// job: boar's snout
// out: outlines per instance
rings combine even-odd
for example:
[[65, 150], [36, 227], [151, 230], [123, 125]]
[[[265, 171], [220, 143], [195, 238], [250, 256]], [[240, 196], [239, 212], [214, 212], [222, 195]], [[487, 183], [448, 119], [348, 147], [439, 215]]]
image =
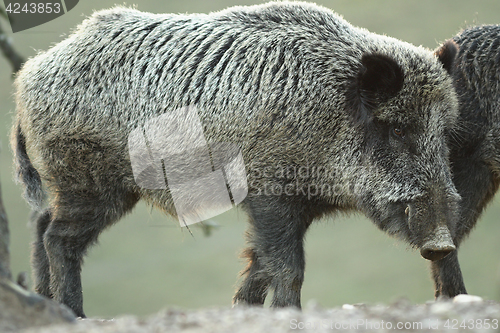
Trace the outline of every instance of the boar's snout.
[[456, 246], [454, 244], [450, 233], [447, 227], [442, 226], [437, 228], [432, 238], [431, 238], [425, 242], [420, 251], [423, 258], [433, 261], [436, 261], [444, 258], [451, 252], [456, 250]]

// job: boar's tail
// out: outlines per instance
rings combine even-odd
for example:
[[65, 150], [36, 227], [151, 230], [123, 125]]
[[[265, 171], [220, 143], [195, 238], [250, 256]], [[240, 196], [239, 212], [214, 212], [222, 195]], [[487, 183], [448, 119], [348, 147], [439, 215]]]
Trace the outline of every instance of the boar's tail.
[[13, 148], [15, 155], [16, 171], [17, 181], [23, 184], [25, 188], [24, 196], [26, 200], [35, 211], [41, 211], [45, 198], [45, 194], [42, 188], [42, 184], [40, 176], [37, 170], [36, 170], [31, 162], [26, 150], [26, 143], [24, 134], [23, 134], [19, 123], [18, 122], [13, 139]]

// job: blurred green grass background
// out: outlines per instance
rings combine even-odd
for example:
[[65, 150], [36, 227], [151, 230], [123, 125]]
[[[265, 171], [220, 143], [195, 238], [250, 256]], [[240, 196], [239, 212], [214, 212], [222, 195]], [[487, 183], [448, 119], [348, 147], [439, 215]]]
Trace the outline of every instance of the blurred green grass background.
[[[191, 308], [214, 306], [229, 306], [234, 292], [239, 270], [245, 266], [238, 258], [238, 253], [244, 246], [245, 215], [242, 211], [234, 210], [214, 218], [222, 226], [206, 239], [198, 228], [192, 227], [193, 237], [174, 220], [141, 204], [134, 212], [101, 235], [99, 244], [90, 251], [83, 268], [84, 307], [88, 316], [111, 317], [125, 313], [142, 315], [152, 313], [168, 306]], [[325, 307], [339, 306], [345, 303], [367, 302], [372, 303], [389, 302], [403, 296], [416, 303], [433, 299], [433, 289], [427, 262], [404, 244], [385, 235], [363, 216], [354, 215], [350, 217], [340, 216], [319, 221], [311, 227], [306, 240], [307, 267], [303, 293], [303, 304], [314, 298]], [[457, 33], [460, 29], [471, 25], [500, 23], [500, 1], [496, 0], [407, 0], [403, 1], [375, 0], [324, 0], [316, 2], [336, 11], [353, 24], [381, 34], [386, 34], [419, 45], [434, 49], [441, 42]], [[21, 197], [21, 189], [13, 183], [12, 159], [8, 139], [14, 109], [10, 65], [0, 56], [0, 140], [2, 147], [0, 158], [0, 174], [4, 201], [10, 222], [11, 235], [12, 269], [15, 274], [21, 271], [30, 272], [29, 258], [31, 233], [28, 223], [29, 208]], [[497, 197], [481, 219], [471, 238], [464, 242], [459, 254], [468, 292], [488, 299], [500, 300], [500, 203]], [[81, 0], [77, 6], [67, 14], [51, 22], [24, 32], [12, 34], [5, 21], [1, 22], [19, 51], [26, 56], [34, 56], [38, 50], [44, 50], [61, 40], [92, 11], [123, 3], [112, 0]], [[232, 5], [249, 5], [263, 2], [246, 0], [184, 0], [166, 1], [137, 0], [126, 3], [144, 11], [189, 13], [216, 11]]]

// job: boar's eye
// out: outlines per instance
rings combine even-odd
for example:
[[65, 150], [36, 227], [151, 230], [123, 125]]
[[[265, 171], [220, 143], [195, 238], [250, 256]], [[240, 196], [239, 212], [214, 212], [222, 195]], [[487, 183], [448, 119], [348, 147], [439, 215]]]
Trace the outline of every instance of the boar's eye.
[[405, 134], [404, 130], [400, 127], [394, 127], [392, 130], [392, 134], [398, 138], [400, 139], [404, 139], [405, 135]]

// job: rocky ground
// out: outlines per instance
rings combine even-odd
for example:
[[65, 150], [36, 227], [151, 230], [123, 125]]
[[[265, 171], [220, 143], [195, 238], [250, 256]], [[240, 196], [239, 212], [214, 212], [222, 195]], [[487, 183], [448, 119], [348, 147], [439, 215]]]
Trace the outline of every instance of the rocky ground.
[[403, 299], [390, 305], [381, 305], [347, 304], [338, 308], [324, 309], [312, 303], [308, 304], [302, 312], [295, 309], [286, 309], [272, 310], [264, 308], [249, 308], [241, 307], [233, 309], [225, 308], [190, 310], [168, 309], [146, 318], [138, 318], [134, 316], [124, 316], [111, 320], [85, 319], [66, 324], [60, 324], [21, 330], [24, 333], [110, 333], [177, 332], [208, 333], [213, 332], [222, 333], [271, 332], [275, 333], [299, 331], [324, 332], [340, 331], [345, 332], [385, 332], [392, 331], [415, 332], [499, 332], [500, 310], [500, 303], [482, 300], [474, 296], [460, 295], [456, 299], [415, 305]]

